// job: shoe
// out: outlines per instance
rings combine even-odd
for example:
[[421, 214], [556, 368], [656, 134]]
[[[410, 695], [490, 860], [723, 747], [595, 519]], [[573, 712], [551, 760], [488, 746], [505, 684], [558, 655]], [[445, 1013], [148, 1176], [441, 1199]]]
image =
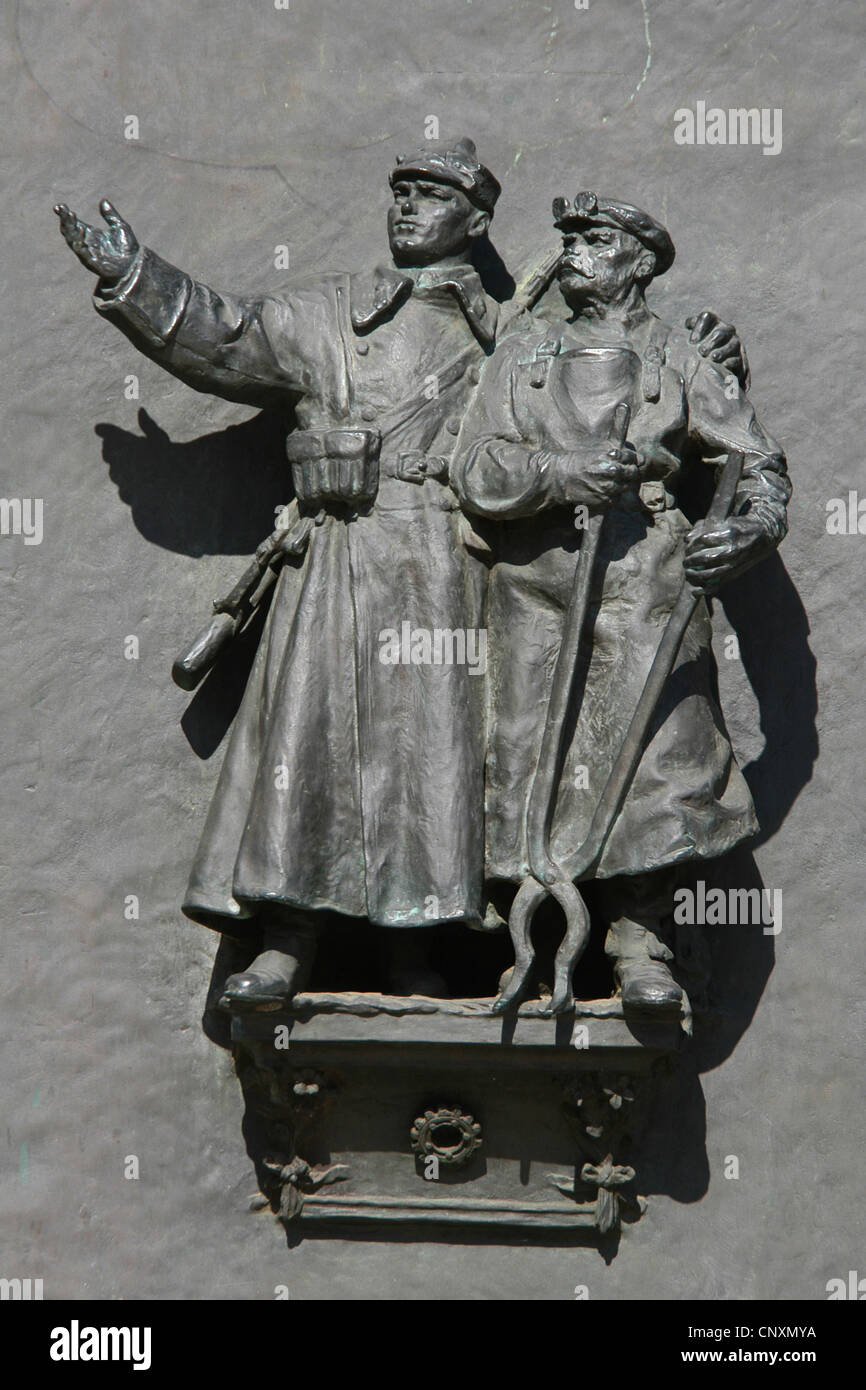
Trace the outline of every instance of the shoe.
[[295, 956], [271, 949], [258, 956], [247, 971], [231, 975], [226, 981], [218, 1006], [225, 1010], [239, 1012], [269, 1012], [285, 1008], [296, 991], [296, 983], [298, 972], [298, 961]]
[[655, 1015], [666, 1014], [679, 1015], [682, 1011], [684, 998], [682, 989], [676, 982], [664, 962], [652, 959], [618, 965], [615, 972], [621, 987], [623, 1009]]

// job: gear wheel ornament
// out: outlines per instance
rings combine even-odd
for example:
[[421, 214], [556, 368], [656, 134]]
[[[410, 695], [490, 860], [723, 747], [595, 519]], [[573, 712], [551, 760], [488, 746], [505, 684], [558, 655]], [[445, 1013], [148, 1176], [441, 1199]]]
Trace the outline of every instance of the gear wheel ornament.
[[415, 1119], [411, 1131], [411, 1147], [420, 1158], [435, 1156], [443, 1166], [458, 1167], [467, 1164], [483, 1143], [481, 1126], [473, 1117], [457, 1108], [440, 1107], [436, 1110], [427, 1109], [423, 1116]]

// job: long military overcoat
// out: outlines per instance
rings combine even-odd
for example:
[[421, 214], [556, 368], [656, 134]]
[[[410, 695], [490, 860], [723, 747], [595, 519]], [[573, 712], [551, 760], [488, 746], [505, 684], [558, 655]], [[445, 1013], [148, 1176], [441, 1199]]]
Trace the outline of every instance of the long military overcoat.
[[[98, 287], [94, 302], [148, 356], [197, 390], [284, 412], [293, 410], [302, 429], [355, 426], [382, 430], [379, 489], [371, 509], [354, 516], [332, 508], [311, 531], [305, 555], [283, 569], [194, 864], [184, 908], [190, 917], [238, 934], [265, 902], [332, 910], [385, 925], [409, 926], [480, 917], [483, 873], [484, 676], [481, 662], [459, 664], [461, 648], [448, 638], [439, 646], [440, 663], [408, 660], [384, 660], [383, 633], [471, 632], [480, 628], [484, 569], [469, 547], [473, 538], [447, 484], [447, 457], [495, 329], [496, 310], [470, 266], [426, 271], [412, 278], [389, 267], [360, 275], [332, 274], [263, 298], [240, 299], [214, 292], [145, 250], [123, 283]], [[406, 481], [406, 458], [446, 459], [446, 480]]]

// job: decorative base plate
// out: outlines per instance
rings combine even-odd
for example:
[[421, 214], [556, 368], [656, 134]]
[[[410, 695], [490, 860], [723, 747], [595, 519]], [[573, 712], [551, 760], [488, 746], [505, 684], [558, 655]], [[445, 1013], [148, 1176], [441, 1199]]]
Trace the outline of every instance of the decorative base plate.
[[627, 1020], [617, 999], [578, 1003], [572, 1015], [549, 1017], [542, 1002], [529, 1002], [505, 1018], [491, 1013], [492, 1000], [444, 1000], [364, 994], [301, 994], [288, 1012], [234, 1017], [231, 1028], [236, 1061], [248, 1105], [248, 1134], [263, 1193], [256, 1206], [270, 1205], [287, 1227], [324, 1234], [358, 1226], [485, 1227], [527, 1233], [588, 1231], [615, 1238], [622, 1221], [638, 1219], [646, 1206], [635, 1190], [635, 1167], [624, 1159], [643, 1123], [655, 1069], [686, 1040], [677, 1020]]

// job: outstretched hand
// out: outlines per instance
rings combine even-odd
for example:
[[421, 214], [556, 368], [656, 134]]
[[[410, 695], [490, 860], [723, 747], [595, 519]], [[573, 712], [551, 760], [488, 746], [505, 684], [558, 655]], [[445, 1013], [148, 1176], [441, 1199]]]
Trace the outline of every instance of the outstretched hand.
[[70, 247], [84, 266], [107, 282], [119, 281], [132, 267], [139, 249], [139, 243], [131, 227], [119, 214], [108, 200], [103, 199], [98, 207], [107, 225], [107, 230], [96, 228], [82, 221], [64, 204], [56, 205], [54, 209], [60, 221], [61, 232]]

